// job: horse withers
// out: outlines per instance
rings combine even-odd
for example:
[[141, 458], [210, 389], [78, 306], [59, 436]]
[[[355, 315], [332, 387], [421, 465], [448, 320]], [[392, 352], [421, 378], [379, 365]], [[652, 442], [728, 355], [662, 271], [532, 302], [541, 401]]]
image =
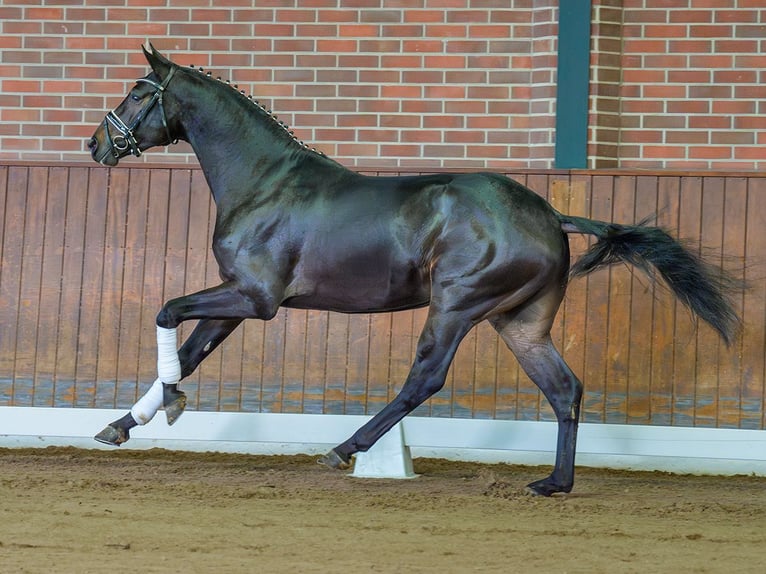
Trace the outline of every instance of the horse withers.
[[[664, 281], [687, 306], [730, 343], [741, 322], [726, 296], [737, 283], [706, 263], [659, 228], [643, 224], [621, 225], [561, 214], [539, 196], [514, 180], [492, 173], [448, 173], [406, 177], [368, 177], [350, 170], [296, 140], [288, 128], [244, 92], [197, 69], [180, 67], [151, 47], [143, 51], [153, 71], [139, 80], [115, 110], [109, 113], [88, 143], [93, 159], [107, 166], [116, 166], [122, 157], [182, 140], [190, 144], [199, 160], [217, 208], [212, 248], [222, 276], [222, 284], [166, 302], [157, 316], [158, 379], [123, 418], [109, 424], [95, 439], [116, 446], [128, 440], [131, 427], [148, 422], [163, 405], [171, 425], [185, 409], [185, 395], [177, 386], [245, 319], [273, 319], [280, 306], [352, 313], [386, 312], [429, 306], [411, 370], [396, 397], [349, 438], [320, 459], [333, 469], [347, 465], [354, 453], [368, 450], [384, 433], [443, 386], [448, 368], [463, 337], [478, 323], [488, 320], [550, 403], [558, 421], [557, 453], [552, 474], [528, 486], [534, 493], [546, 496], [573, 488], [576, 439], [583, 387], [553, 344], [549, 333], [570, 279], [618, 262], [627, 262]], [[595, 235], [597, 241], [571, 268], [567, 234]], [[199, 320], [190, 337], [177, 349], [176, 327], [189, 319]]]

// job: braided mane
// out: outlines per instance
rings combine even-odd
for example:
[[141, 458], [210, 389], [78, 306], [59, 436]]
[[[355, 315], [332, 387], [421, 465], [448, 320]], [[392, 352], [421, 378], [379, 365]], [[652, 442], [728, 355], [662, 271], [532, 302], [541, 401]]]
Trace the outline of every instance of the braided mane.
[[[270, 118], [277, 125], [281, 128], [291, 137], [293, 141], [300, 145], [304, 149], [309, 150], [325, 157], [325, 154], [315, 148], [310, 147], [303, 141], [298, 139], [295, 135], [293, 130], [283, 121], [279, 120], [277, 115], [272, 112], [272, 110], [268, 109], [250, 94], [246, 94], [245, 90], [240, 90], [237, 84], [232, 84], [229, 79], [224, 81], [220, 76], [215, 79], [222, 84], [225, 84], [230, 87], [236, 92], [247, 99]], [[187, 68], [212, 79], [212, 72], [206, 71], [201, 67], [196, 67], [192, 65]]]

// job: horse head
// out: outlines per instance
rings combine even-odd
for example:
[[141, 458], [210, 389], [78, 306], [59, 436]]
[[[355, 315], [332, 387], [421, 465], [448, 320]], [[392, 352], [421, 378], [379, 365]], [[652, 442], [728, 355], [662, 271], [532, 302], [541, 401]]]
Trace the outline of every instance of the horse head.
[[88, 143], [93, 159], [103, 165], [116, 166], [121, 158], [130, 154], [139, 157], [145, 149], [176, 143], [182, 130], [173, 120], [177, 106], [165, 99], [168, 87], [175, 75], [178, 67], [161, 54], [150, 43], [149, 50], [143, 48], [144, 54], [152, 69], [150, 74], [137, 80], [135, 85], [120, 104], [112, 111], [107, 114]]

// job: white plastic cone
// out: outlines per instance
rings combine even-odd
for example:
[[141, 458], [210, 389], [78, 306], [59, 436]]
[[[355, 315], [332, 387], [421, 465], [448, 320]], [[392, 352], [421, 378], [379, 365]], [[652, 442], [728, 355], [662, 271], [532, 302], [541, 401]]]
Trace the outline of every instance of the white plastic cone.
[[414, 478], [418, 476], [414, 471], [409, 447], [404, 444], [404, 436], [402, 426], [399, 422], [382, 437], [366, 452], [360, 452], [356, 453], [352, 476], [359, 478], [381, 478], [404, 479]]

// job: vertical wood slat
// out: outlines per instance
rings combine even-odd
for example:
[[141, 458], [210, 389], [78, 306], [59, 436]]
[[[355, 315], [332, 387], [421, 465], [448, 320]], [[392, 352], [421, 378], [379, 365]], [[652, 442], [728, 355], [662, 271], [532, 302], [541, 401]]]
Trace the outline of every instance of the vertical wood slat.
[[[588, 295], [587, 310], [585, 353], [583, 369], [579, 376], [584, 381], [585, 391], [582, 418], [588, 422], [602, 422], [606, 419], [607, 371], [608, 334], [610, 311], [610, 272], [602, 271], [577, 280], [586, 282]], [[614, 180], [611, 176], [592, 176], [589, 217], [597, 220], [612, 221], [613, 186]]]
[[44, 190], [40, 188], [30, 190], [30, 192], [44, 194], [46, 197], [40, 284], [40, 298], [38, 307], [37, 342], [37, 351], [35, 360], [34, 393], [34, 406], [52, 407], [54, 403], [55, 387], [55, 376], [57, 364], [57, 340], [55, 336], [48, 337], [40, 335], [46, 332], [57, 333], [61, 317], [59, 311], [61, 304], [61, 278], [62, 274], [64, 234], [66, 215], [67, 185], [55, 185], [61, 181], [66, 182], [67, 174], [65, 170], [59, 167], [52, 167], [47, 170]]
[[[655, 424], [670, 425], [672, 418], [672, 397], [674, 362], [674, 320], [676, 309], [676, 300], [663, 286], [655, 285], [654, 292], [652, 324], [645, 326], [650, 329], [651, 345], [651, 369], [649, 395], [649, 420]], [[666, 229], [674, 236], [678, 237], [678, 224], [680, 181], [679, 177], [665, 176], [659, 178], [657, 184], [657, 225]]]
[[147, 245], [146, 241], [148, 204], [148, 192], [150, 171], [145, 169], [130, 169], [129, 188], [125, 226], [124, 261], [119, 312], [119, 331], [118, 346], [115, 357], [116, 367], [116, 404], [122, 407], [131, 405], [137, 393], [144, 392], [152, 381], [138, 381], [139, 388], [137, 389], [136, 374], [141, 372], [142, 322], [142, 311], [144, 299], [145, 267]]
[[766, 371], [766, 314], [766, 284], [763, 265], [766, 260], [766, 243], [763, 231], [766, 227], [766, 179], [750, 178], [748, 182], [745, 228], [745, 260], [744, 277], [750, 287], [743, 294], [743, 315], [744, 321], [741, 342], [741, 379], [740, 388], [741, 396], [740, 427], [750, 429], [766, 428], [766, 393], [765, 389]]
[[62, 168], [61, 177], [55, 181], [66, 181], [66, 219], [60, 223], [64, 230], [60, 305], [56, 312], [60, 315], [58, 332], [56, 336], [57, 350], [54, 407], [74, 406], [76, 394], [75, 388], [78, 354], [78, 339], [81, 321], [80, 308], [83, 266], [85, 255], [85, 227], [84, 223], [87, 203], [89, 168]]
[[[628, 304], [630, 325], [629, 342], [628, 371], [627, 422], [635, 424], [647, 424], [650, 420], [650, 395], [652, 348], [652, 327], [655, 298], [654, 286], [648, 278], [639, 271], [631, 270], [631, 296]], [[653, 176], [641, 176], [636, 179], [633, 198], [634, 214], [631, 223], [640, 221], [657, 212], [657, 178]]]
[[[614, 423], [627, 423], [628, 411], [629, 373], [630, 357], [631, 304], [633, 280], [631, 271], [623, 266], [616, 266], [609, 269], [609, 306], [605, 382], [605, 422]], [[632, 223], [635, 218], [634, 200], [635, 196], [635, 176], [617, 176], [614, 183], [611, 221], [628, 223]]]
[[[0, 404], [69, 406], [128, 407], [152, 381], [155, 373], [154, 317], [165, 300], [220, 283], [209, 246], [215, 214], [201, 171], [190, 169], [24, 167], [0, 167], [0, 201], [5, 210], [0, 221], [0, 321]], [[708, 326], [694, 327], [685, 309], [639, 274], [617, 267], [572, 281], [554, 330], [555, 342], [587, 388], [583, 419], [595, 421], [764, 428], [764, 404], [766, 292], [757, 265], [766, 255], [762, 234], [766, 178], [716, 176], [527, 174], [518, 177], [564, 212], [629, 223], [657, 211], [659, 223], [680, 236], [732, 256], [733, 271], [745, 274], [755, 286], [737, 300], [746, 318], [743, 338], [728, 350]], [[272, 322], [247, 321], [184, 383], [194, 409], [374, 414], [389, 400], [406, 379], [426, 310], [356, 316], [283, 309]], [[550, 408], [487, 323], [470, 332], [460, 349], [445, 389], [417, 412], [434, 416], [552, 419]], [[587, 238], [571, 237], [573, 257], [586, 248]], [[183, 325], [181, 335], [187, 337], [194, 325]]]
[[[698, 354], [697, 359], [697, 375], [695, 387], [695, 426], [717, 426], [718, 404], [719, 346], [719, 338], [707, 325], [700, 325], [697, 331]], [[700, 241], [702, 246], [709, 246], [718, 250], [722, 248], [725, 204], [725, 179], [721, 177], [711, 177], [704, 180], [702, 191], [702, 201]]]
[[[17, 339], [15, 368], [17, 375], [14, 388], [15, 402], [25, 406], [35, 406], [35, 375], [39, 338], [38, 323], [42, 284], [42, 268], [44, 247], [45, 218], [47, 198], [48, 168], [34, 167], [28, 170], [26, 185], [26, 205], [21, 255], [20, 284], [17, 327], [15, 335]], [[41, 392], [48, 391], [41, 386]]]
[[0, 256], [0, 337], [0, 404], [7, 406], [15, 404], [15, 380], [17, 373], [15, 363], [17, 340], [16, 333], [18, 322], [22, 255], [24, 214], [26, 207], [26, 168], [9, 167], [2, 170], [2, 195], [4, 210], [2, 217], [3, 222], [2, 249]]
[[89, 172], [85, 218], [82, 224], [85, 229], [85, 247], [82, 271], [82, 281], [80, 315], [77, 350], [77, 365], [75, 377], [75, 386], [74, 407], [87, 407], [104, 406], [96, 404], [97, 366], [99, 351], [99, 325], [103, 293], [103, 271], [105, 242], [105, 224], [108, 205], [108, 191], [110, 171], [92, 168]]
[[[724, 181], [723, 216], [723, 225], [721, 253], [725, 254], [720, 265], [738, 277], [744, 276], [745, 246], [745, 235], [747, 215], [747, 182], [744, 178], [730, 177]], [[741, 425], [742, 408], [741, 397], [741, 374], [743, 367], [741, 354], [737, 348], [729, 348], [718, 338], [719, 353], [717, 358], [718, 368], [718, 393], [716, 400], [718, 407], [716, 419], [716, 425], [720, 427], [737, 428]], [[742, 297], [740, 296], [733, 302], [738, 313], [742, 316]]]
[[[125, 260], [124, 252], [128, 193], [130, 178], [130, 170], [114, 170], [110, 175], [110, 182], [104, 231], [104, 247], [102, 267], [101, 303], [98, 324], [98, 353], [96, 363], [96, 406], [102, 408], [113, 408], [129, 406], [125, 397], [120, 397], [117, 381], [121, 293]], [[118, 398], [123, 398], [123, 402], [118, 402]]]

